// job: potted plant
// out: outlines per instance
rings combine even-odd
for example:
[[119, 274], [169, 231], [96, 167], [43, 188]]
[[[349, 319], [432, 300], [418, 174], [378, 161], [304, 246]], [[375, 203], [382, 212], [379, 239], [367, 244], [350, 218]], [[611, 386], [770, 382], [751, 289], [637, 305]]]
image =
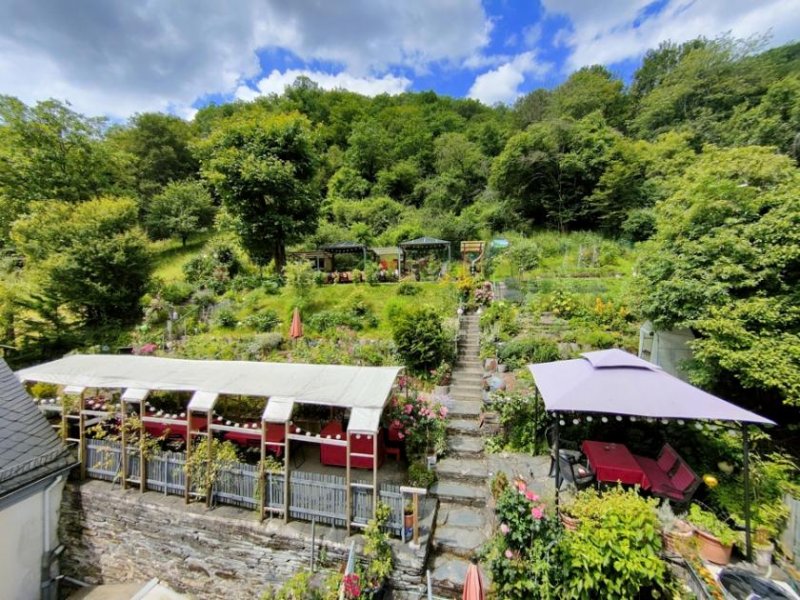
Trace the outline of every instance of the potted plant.
[[388, 535], [383, 529], [391, 513], [390, 507], [384, 503], [378, 503], [376, 517], [368, 522], [364, 532], [364, 557], [367, 563], [361, 581], [361, 597], [378, 600], [383, 598], [385, 594], [385, 584], [393, 569], [393, 558]]
[[757, 527], [755, 531], [753, 547], [755, 551], [755, 562], [758, 567], [766, 569], [771, 565], [773, 552], [775, 547], [769, 538], [769, 531], [763, 527]]
[[414, 526], [415, 520], [414, 509], [412, 501], [409, 499], [404, 506], [404, 528], [406, 531], [407, 537], [411, 537], [407, 534], [412, 531]]
[[705, 560], [721, 565], [729, 564], [733, 546], [736, 541], [736, 534], [731, 528], [712, 513], [701, 509], [698, 505], [692, 505], [689, 514], [689, 521], [695, 528], [695, 534], [698, 540], [700, 556]]
[[431, 377], [434, 384], [434, 396], [443, 396], [449, 394], [452, 372], [450, 365], [444, 361], [436, 368], [431, 371]]
[[688, 544], [694, 535], [694, 531], [691, 525], [684, 520], [679, 518], [675, 515], [669, 502], [664, 499], [658, 510], [658, 517], [662, 527], [661, 533], [664, 550], [671, 553], [682, 554], [688, 549]]

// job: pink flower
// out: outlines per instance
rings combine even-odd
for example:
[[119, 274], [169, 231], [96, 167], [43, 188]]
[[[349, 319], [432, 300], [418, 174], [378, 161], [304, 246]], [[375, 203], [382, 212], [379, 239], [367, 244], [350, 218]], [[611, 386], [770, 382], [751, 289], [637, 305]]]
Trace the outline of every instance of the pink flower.
[[413, 405], [409, 404], [406, 404], [404, 407], [404, 412], [407, 414], [411, 414], [413, 410]]
[[441, 406], [439, 410], [439, 413], [441, 418], [445, 418], [447, 416], [448, 412], [448, 408], [445, 406]]
[[397, 435], [400, 440], [404, 439], [405, 435], [403, 432], [398, 432], [398, 434]]
[[536, 506], [531, 509], [531, 515], [534, 519], [539, 520], [541, 520], [543, 516], [543, 512], [541, 508], [537, 506]]
[[502, 523], [500, 526], [500, 530], [504, 536], [508, 534], [510, 530], [509, 526], [505, 523]]
[[391, 426], [396, 429], [398, 429], [401, 427], [401, 423], [398, 419], [394, 419], [396, 420], [393, 420]]
[[527, 499], [528, 500], [534, 502], [539, 500], [539, 498], [537, 494], [532, 491], [528, 490], [525, 495]]
[[505, 557], [510, 560], [514, 558], [514, 554], [513, 553], [510, 549], [506, 549], [505, 553]]

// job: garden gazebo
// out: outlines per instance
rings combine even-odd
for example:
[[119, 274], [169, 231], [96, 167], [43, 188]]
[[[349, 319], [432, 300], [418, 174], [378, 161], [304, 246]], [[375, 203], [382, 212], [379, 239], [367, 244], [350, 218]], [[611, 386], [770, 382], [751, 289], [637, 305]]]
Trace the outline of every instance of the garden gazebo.
[[[546, 411], [552, 413], [555, 419], [555, 469], [556, 483], [560, 480], [560, 468], [559, 427], [564, 413], [581, 413], [600, 414], [602, 419], [609, 416], [681, 421], [686, 420], [735, 422], [741, 426], [744, 450], [743, 459], [746, 553], [751, 557], [750, 520], [749, 444], [748, 424], [776, 424], [770, 420], [719, 398], [670, 375], [655, 365], [621, 350], [613, 349], [582, 353], [581, 358], [529, 365], [537, 390], [541, 395]], [[556, 491], [556, 503], [558, 507], [558, 485]]]
[[357, 242], [349, 241], [340, 242], [322, 246], [318, 249], [320, 250], [333, 255], [340, 254], [361, 254], [366, 265], [367, 259], [367, 255], [369, 248], [365, 245]]
[[439, 239], [426, 236], [399, 243], [399, 246], [404, 253], [410, 251], [439, 250], [447, 249], [447, 262], [450, 263], [451, 259], [451, 245], [449, 241]]
[[[90, 389], [120, 390], [122, 445], [125, 449], [125, 421], [129, 406], [138, 406], [143, 430], [147, 424], [172, 428], [185, 435], [187, 460], [192, 450], [193, 438], [201, 439], [215, 433], [254, 441], [259, 444], [263, 461], [267, 448], [279, 448], [284, 458], [284, 520], [289, 518], [289, 494], [290, 442], [297, 441], [333, 447], [344, 453], [343, 465], [346, 469], [346, 514], [350, 515], [351, 497], [351, 467], [371, 462], [373, 514], [378, 501], [378, 444], [383, 410], [390, 398], [395, 381], [403, 367], [371, 367], [209, 360], [193, 360], [127, 355], [74, 355], [19, 371], [16, 376], [23, 382], [40, 382], [62, 386], [63, 394], [79, 398], [75, 408], [80, 421], [78, 444], [83, 473], [87, 472], [86, 431], [91, 417], [102, 418], [102, 414], [84, 401], [85, 392]], [[292, 422], [294, 407], [305, 404], [349, 410], [350, 416], [346, 431], [331, 435], [303, 431]], [[226, 423], [215, 417], [214, 406], [221, 395], [259, 397], [265, 400], [259, 424]], [[146, 400], [152, 391], [179, 391], [193, 394], [183, 413], [170, 415], [148, 414]], [[126, 453], [122, 452], [121, 480], [124, 486], [128, 480]], [[139, 476], [141, 489], [145, 489], [147, 476]], [[186, 478], [185, 493], [188, 500], [190, 484]], [[271, 428], [278, 427], [277, 435], [273, 437]], [[212, 445], [207, 444], [210, 459]], [[364, 450], [371, 443], [371, 453]], [[147, 463], [142, 455], [140, 465]]]

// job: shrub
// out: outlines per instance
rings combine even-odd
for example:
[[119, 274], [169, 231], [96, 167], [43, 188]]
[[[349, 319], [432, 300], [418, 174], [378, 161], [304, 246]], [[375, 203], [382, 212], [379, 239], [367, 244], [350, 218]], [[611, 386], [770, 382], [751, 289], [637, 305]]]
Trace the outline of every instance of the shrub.
[[264, 309], [250, 316], [245, 319], [245, 325], [259, 332], [268, 332], [275, 328], [280, 322], [277, 313], [271, 309]]
[[402, 282], [398, 284], [396, 293], [401, 296], [414, 296], [419, 294], [421, 290], [419, 286], [413, 283], [409, 282]]
[[228, 329], [233, 328], [237, 325], [237, 318], [233, 311], [229, 308], [224, 307], [217, 311], [214, 317], [214, 320], [217, 326]]
[[160, 294], [165, 301], [172, 304], [182, 304], [186, 302], [191, 298], [194, 288], [191, 284], [183, 282], [173, 282], [162, 287]]
[[499, 419], [503, 429], [503, 437], [505, 448], [512, 451], [536, 454], [543, 452], [548, 448], [545, 432], [548, 422], [546, 413], [540, 397], [525, 393], [498, 392], [493, 395], [492, 407], [499, 413]]
[[711, 512], [703, 510], [698, 505], [694, 504], [690, 508], [688, 517], [688, 521], [698, 529], [711, 535], [717, 538], [723, 546], [733, 544], [737, 541], [737, 536], [733, 529]]
[[284, 269], [284, 275], [286, 282], [286, 287], [295, 298], [301, 302], [305, 302], [310, 296], [315, 285], [315, 273], [311, 266], [308, 262], [294, 262], [286, 265]]
[[50, 384], [41, 382], [37, 382], [30, 386], [30, 393], [35, 399], [54, 398], [57, 396], [58, 388], [55, 384]]
[[283, 343], [283, 337], [280, 333], [274, 332], [255, 335], [252, 341], [247, 348], [248, 358], [253, 359], [262, 358], [271, 352], [280, 348]]
[[629, 212], [626, 219], [622, 225], [622, 232], [624, 237], [632, 242], [644, 241], [651, 238], [655, 234], [656, 228], [656, 220], [654, 211], [649, 208], [644, 209], [636, 209]]
[[405, 364], [412, 372], [423, 373], [430, 371], [448, 358], [448, 344], [444, 331], [442, 321], [433, 309], [425, 307], [412, 309], [401, 313], [397, 318], [393, 327], [393, 336], [398, 353]]
[[563, 598], [584, 598], [597, 597], [622, 599], [639, 597], [643, 590], [659, 593], [665, 587], [666, 567], [660, 556], [661, 546], [660, 528], [655, 499], [644, 499], [633, 489], [624, 490], [619, 486], [601, 493], [590, 489], [579, 492], [569, 511], [580, 520], [576, 531], [566, 531], [559, 548], [563, 574]]
[[501, 363], [505, 364], [511, 369], [516, 369], [527, 363], [547, 362], [560, 359], [560, 355], [558, 347], [556, 343], [548, 338], [538, 337], [532, 337], [513, 340], [502, 345], [498, 352], [498, 358]]
[[409, 465], [408, 472], [409, 485], [414, 487], [427, 488], [431, 486], [436, 480], [436, 472], [428, 468], [426, 463], [422, 462], [415, 462]]

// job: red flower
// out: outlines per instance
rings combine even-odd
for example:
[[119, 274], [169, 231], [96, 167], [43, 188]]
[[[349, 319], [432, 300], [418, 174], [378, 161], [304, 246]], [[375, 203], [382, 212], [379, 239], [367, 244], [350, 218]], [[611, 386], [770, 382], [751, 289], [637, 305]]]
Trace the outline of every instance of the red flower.
[[343, 579], [345, 596], [346, 599], [351, 600], [359, 598], [361, 594], [361, 588], [359, 575], [355, 573], [347, 574]]

